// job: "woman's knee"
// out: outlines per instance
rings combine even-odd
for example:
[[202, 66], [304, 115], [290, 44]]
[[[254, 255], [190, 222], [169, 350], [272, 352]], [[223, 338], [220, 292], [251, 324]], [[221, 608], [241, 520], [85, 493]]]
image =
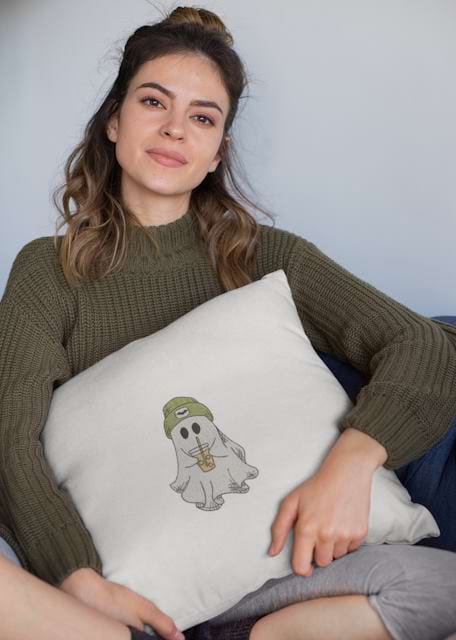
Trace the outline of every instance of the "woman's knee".
[[365, 594], [370, 604], [377, 612], [394, 640], [441, 640], [456, 630], [456, 553], [444, 550], [407, 544], [383, 544], [381, 545], [363, 545], [356, 550], [334, 561], [326, 567], [314, 569], [311, 597], [319, 597], [329, 595]]
[[[376, 557], [371, 572], [368, 598], [371, 605], [376, 609], [393, 638], [403, 640], [441, 640], [456, 630], [456, 560], [456, 553], [444, 550], [421, 546], [397, 544], [393, 545], [379, 545], [371, 555]], [[367, 545], [358, 549], [368, 556]]]

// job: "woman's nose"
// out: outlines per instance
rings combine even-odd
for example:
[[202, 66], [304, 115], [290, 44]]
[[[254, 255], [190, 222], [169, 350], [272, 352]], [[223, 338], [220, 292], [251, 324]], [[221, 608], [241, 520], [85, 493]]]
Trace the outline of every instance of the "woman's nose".
[[167, 127], [165, 128], [164, 129], [164, 134], [170, 137], [179, 139], [183, 138], [184, 135], [182, 130], [176, 128], [172, 129], [168, 127]]
[[162, 129], [163, 133], [168, 136], [176, 138], [182, 138], [184, 135], [184, 128], [183, 123], [179, 121], [177, 117], [171, 118], [167, 122], [163, 124]]

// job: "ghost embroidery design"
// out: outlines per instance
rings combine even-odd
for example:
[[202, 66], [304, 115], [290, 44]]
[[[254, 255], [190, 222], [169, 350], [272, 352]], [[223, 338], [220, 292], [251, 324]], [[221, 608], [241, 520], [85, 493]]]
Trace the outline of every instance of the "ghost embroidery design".
[[223, 493], [247, 493], [250, 489], [245, 480], [256, 478], [259, 473], [257, 468], [247, 464], [244, 448], [226, 436], [214, 423], [214, 418], [208, 407], [191, 397], [174, 397], [163, 407], [165, 435], [174, 443], [178, 466], [177, 477], [170, 485], [173, 490], [179, 493], [184, 501], [194, 503], [198, 509], [209, 511], [218, 510], [224, 503]]

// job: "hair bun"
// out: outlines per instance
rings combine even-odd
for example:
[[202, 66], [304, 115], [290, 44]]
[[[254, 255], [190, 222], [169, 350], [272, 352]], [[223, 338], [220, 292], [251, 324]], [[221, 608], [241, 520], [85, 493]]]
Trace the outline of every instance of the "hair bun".
[[184, 23], [200, 25], [213, 31], [220, 33], [224, 36], [225, 42], [228, 46], [232, 46], [234, 41], [231, 34], [217, 14], [207, 9], [201, 8], [180, 6], [176, 8], [166, 17], [165, 22], [175, 24]]

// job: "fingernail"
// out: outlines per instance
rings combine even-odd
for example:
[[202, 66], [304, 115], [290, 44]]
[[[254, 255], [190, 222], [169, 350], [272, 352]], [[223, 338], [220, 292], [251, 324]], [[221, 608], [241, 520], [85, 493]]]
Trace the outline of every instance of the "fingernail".
[[273, 545], [272, 543], [268, 551], [268, 554], [271, 555], [274, 553], [275, 549], [274, 543]]
[[185, 640], [185, 636], [181, 633], [182, 632], [176, 631], [175, 635], [173, 636], [173, 640]]

